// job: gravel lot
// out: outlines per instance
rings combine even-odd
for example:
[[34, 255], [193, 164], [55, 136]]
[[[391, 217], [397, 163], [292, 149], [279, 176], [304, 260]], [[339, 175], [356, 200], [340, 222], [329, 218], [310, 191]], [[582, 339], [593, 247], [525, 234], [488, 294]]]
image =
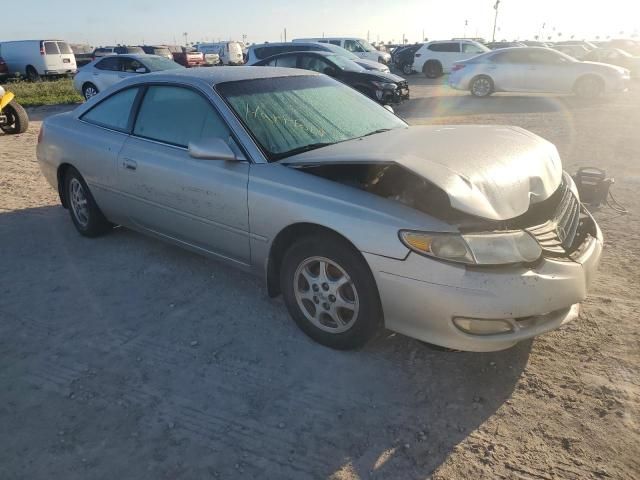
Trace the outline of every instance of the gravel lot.
[[502, 352], [490, 354], [438, 352], [418, 342], [389, 332], [359, 352], [335, 352], [309, 341], [291, 321], [280, 299], [270, 301], [260, 280], [121, 228], [95, 241], [79, 237], [53, 191], [40, 175], [34, 149], [41, 118], [65, 108], [32, 109], [33, 124], [24, 136], [0, 136], [0, 479], [196, 479], [207, 478], [462, 479], [479, 478], [556, 479], [631, 479], [640, 477], [640, 377], [638, 213], [640, 206], [640, 87], [619, 98], [585, 103], [571, 97], [499, 95], [481, 100], [452, 92], [439, 83], [412, 77], [412, 100], [396, 110], [412, 123], [497, 123], [523, 126], [557, 143], [569, 172], [586, 165], [600, 166], [616, 177], [615, 195], [632, 213], [622, 216], [605, 207], [595, 212], [607, 240], [600, 274], [578, 320], [560, 330]]

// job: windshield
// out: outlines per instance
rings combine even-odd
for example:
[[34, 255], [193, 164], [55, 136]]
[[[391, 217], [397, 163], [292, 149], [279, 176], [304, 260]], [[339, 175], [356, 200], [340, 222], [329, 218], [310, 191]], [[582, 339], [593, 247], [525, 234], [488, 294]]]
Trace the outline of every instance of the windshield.
[[370, 43], [365, 40], [359, 40], [359, 42], [364, 49], [368, 52], [375, 52], [376, 50]]
[[381, 106], [352, 89], [328, 77], [312, 75], [250, 80], [220, 84], [215, 88], [227, 102], [263, 150], [269, 161], [276, 161], [304, 151], [360, 137], [381, 130], [404, 128], [408, 125]]
[[[326, 58], [335, 64], [343, 70], [353, 72], [361, 72], [365, 70], [365, 69], [353, 61], [349, 59], [343, 57], [339, 55], [327, 55]], [[356, 59], [360, 60], [357, 56]]]
[[339, 46], [327, 43], [320, 43], [329, 50], [336, 54], [351, 60], [360, 60], [360, 57]]
[[151, 72], [169, 70], [185, 68], [174, 61], [164, 57], [155, 57], [149, 56], [148, 58], [144, 58], [144, 63]]

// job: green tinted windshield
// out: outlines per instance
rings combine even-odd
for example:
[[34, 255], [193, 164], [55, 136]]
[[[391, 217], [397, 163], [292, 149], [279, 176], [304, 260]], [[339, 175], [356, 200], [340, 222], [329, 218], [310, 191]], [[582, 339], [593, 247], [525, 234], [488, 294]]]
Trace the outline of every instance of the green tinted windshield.
[[356, 138], [382, 130], [406, 128], [407, 124], [378, 104], [349, 87], [327, 77], [314, 75], [259, 79], [220, 84], [215, 88], [229, 104], [261, 147], [269, 161], [274, 161], [308, 150]]
[[185, 68], [172, 60], [162, 57], [154, 57], [150, 56], [145, 58], [144, 59], [144, 64], [151, 72], [178, 69]]

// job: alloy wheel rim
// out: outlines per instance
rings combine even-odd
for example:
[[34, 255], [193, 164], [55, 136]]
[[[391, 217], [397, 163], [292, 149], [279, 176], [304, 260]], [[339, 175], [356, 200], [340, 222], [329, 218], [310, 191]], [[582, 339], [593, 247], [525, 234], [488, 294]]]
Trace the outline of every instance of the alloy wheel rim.
[[359, 311], [359, 297], [353, 281], [342, 267], [334, 261], [324, 257], [310, 257], [301, 262], [296, 271], [293, 278], [293, 284], [296, 301], [306, 319], [318, 328], [326, 332], [336, 334], [347, 331], [353, 326], [357, 319]]
[[70, 198], [72, 210], [77, 221], [82, 227], [86, 227], [89, 222], [89, 215], [87, 199], [82, 185], [77, 178], [73, 178], [70, 183]]
[[87, 87], [85, 90], [85, 99], [87, 100], [91, 98], [97, 94], [97, 92], [95, 88], [93, 87]]
[[489, 92], [491, 87], [489, 82], [487, 79], [481, 78], [482, 79], [478, 79], [474, 82], [473, 89], [474, 93], [478, 96], [486, 96]]

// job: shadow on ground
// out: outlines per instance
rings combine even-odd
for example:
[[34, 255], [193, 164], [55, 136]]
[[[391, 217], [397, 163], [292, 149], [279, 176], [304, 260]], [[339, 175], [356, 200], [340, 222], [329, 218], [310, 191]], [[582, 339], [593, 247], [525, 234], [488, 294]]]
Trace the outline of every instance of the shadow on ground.
[[0, 213], [2, 248], [0, 252], [0, 355], [1, 466], [7, 478], [82, 478], [123, 475], [129, 478], [315, 478], [350, 472], [361, 478], [425, 478], [443, 463], [454, 447], [485, 421], [509, 398], [529, 356], [530, 342], [500, 353], [485, 354], [437, 352], [412, 339], [386, 332], [359, 352], [336, 352], [308, 340], [289, 318], [281, 301], [268, 299], [261, 280], [121, 228], [93, 241], [77, 235], [62, 207], [51, 206]]

